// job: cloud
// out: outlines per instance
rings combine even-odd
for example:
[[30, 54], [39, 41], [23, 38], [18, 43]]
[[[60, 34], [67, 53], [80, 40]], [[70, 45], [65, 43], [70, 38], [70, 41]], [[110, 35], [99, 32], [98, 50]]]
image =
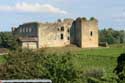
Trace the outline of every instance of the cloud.
[[26, 12], [39, 13], [48, 13], [61, 14], [67, 14], [67, 11], [65, 11], [59, 8], [53, 6], [49, 4], [41, 4], [37, 3], [33, 4], [22, 2], [24, 3], [18, 3], [14, 6], [0, 6], [0, 11], [13, 11], [22, 12]]

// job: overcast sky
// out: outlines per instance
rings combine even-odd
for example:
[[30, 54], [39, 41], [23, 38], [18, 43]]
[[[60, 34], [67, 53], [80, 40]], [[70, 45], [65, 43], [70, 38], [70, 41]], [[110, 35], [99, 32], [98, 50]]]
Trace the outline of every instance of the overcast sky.
[[40, 22], [44, 22], [48, 21], [49, 22], [53, 22], [60, 18], [72, 18], [76, 19], [76, 17], [87, 17], [88, 19], [91, 17], [96, 17], [99, 21], [99, 27], [100, 29], [104, 28], [108, 28], [111, 27], [115, 29], [125, 29], [125, 0], [0, 0], [0, 31], [10, 31], [12, 26], [17, 26], [23, 23], [27, 22], [36, 21]]

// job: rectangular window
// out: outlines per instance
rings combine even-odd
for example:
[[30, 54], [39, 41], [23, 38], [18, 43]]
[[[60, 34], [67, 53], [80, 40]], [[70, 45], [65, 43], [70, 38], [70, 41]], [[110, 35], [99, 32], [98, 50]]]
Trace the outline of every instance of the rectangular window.
[[70, 31], [70, 29], [67, 29], [68, 34]]
[[23, 32], [25, 32], [25, 28], [23, 28]]
[[67, 40], [70, 40], [70, 37], [67, 37]]
[[32, 32], [32, 28], [29, 28], [29, 32]]
[[61, 34], [61, 40], [65, 39], [64, 38], [63, 34]]
[[28, 26], [26, 29], [26, 32], [28, 32]]
[[61, 29], [61, 31], [64, 31], [64, 26], [62, 26]]
[[93, 36], [93, 32], [91, 30], [90, 35], [91, 36]]
[[19, 32], [22, 32], [22, 28], [18, 29], [21, 31]]

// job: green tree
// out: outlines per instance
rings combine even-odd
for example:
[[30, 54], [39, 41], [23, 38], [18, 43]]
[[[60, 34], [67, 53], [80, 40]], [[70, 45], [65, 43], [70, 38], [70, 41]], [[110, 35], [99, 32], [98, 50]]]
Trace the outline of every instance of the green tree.
[[17, 40], [16, 42], [16, 37], [15, 39], [11, 32], [1, 32], [0, 35], [0, 47], [12, 49], [15, 49], [19, 46]]

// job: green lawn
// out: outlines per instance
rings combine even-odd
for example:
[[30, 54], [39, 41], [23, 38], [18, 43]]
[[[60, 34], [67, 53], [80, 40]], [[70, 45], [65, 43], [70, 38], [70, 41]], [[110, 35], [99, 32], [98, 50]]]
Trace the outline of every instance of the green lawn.
[[74, 53], [78, 56], [74, 61], [74, 65], [79, 69], [85, 72], [90, 70], [97, 69], [101, 69], [105, 71], [106, 75], [106, 77], [112, 77], [114, 75], [113, 71], [117, 64], [117, 57], [120, 56], [121, 53], [125, 53], [125, 47], [122, 47], [117, 45], [113, 45], [109, 48], [103, 48], [83, 49], [74, 47], [58, 48], [49, 48], [48, 47], [47, 52], [51, 53], [52, 52], [62, 53], [70, 51]]
[[122, 50], [124, 49], [118, 48], [106, 48], [108, 49], [102, 48], [104, 49], [95, 49], [83, 50], [78, 53], [78, 57], [79, 56], [76, 60], [77, 60], [76, 62], [78, 63], [74, 63], [79, 67], [81, 67], [78, 69], [81, 69], [85, 71], [85, 72], [90, 70], [97, 69], [101, 69], [105, 71], [108, 78], [109, 77], [110, 77], [114, 74], [112, 73], [114, 69], [115, 68], [117, 63], [116, 64], [117, 60], [117, 57], [123, 52]]
[[101, 69], [105, 70], [107, 77], [109, 77], [113, 76], [113, 71], [116, 66], [117, 62], [117, 58], [121, 53], [125, 52], [125, 48], [101, 48], [97, 49], [92, 49], [84, 50], [80, 50], [80, 52], [78, 52], [79, 59], [78, 57], [76, 65], [77, 63], [78, 67], [81, 67], [78, 69], [81, 69], [85, 71], [85, 72], [89, 70], [96, 69]]

